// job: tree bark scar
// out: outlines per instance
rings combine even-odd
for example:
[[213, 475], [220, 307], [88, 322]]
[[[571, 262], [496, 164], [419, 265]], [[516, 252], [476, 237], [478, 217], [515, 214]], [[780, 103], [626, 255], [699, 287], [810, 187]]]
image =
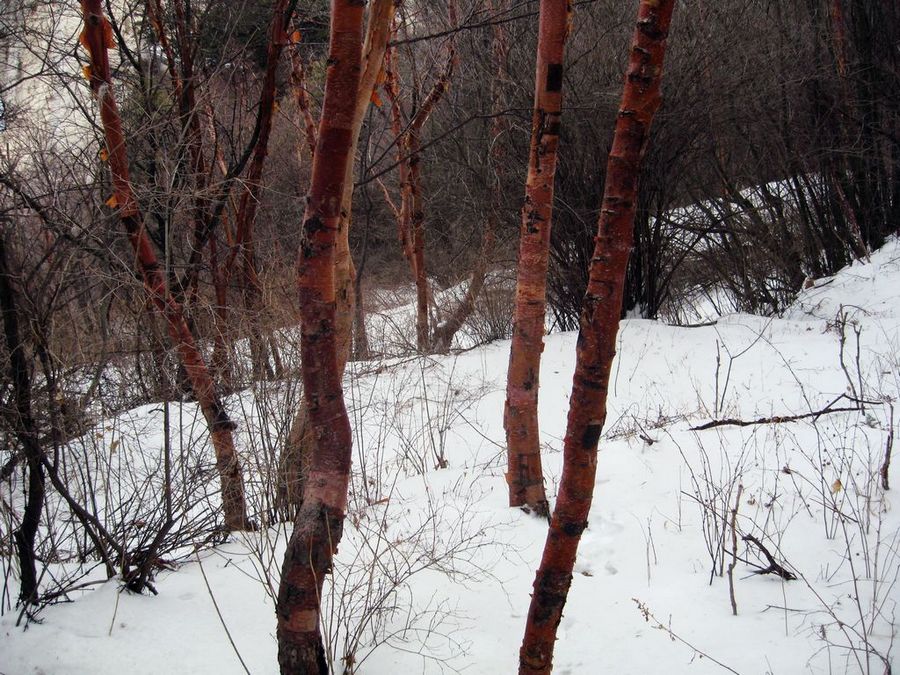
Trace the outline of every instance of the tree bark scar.
[[561, 531], [566, 535], [572, 537], [579, 537], [588, 526], [587, 520], [582, 522], [570, 522], [562, 526]]
[[593, 449], [597, 447], [602, 430], [602, 424], [597, 422], [593, 422], [586, 427], [582, 437], [582, 447], [585, 449]]
[[323, 221], [317, 214], [307, 220], [304, 225], [304, 229], [307, 236], [313, 235], [320, 231], [324, 230], [325, 228]]
[[546, 91], [556, 93], [562, 90], [564, 68], [561, 63], [550, 63], [547, 67]]

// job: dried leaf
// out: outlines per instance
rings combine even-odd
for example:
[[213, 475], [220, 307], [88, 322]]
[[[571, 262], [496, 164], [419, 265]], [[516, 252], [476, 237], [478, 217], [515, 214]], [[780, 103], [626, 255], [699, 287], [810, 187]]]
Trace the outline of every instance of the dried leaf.
[[832, 485], [831, 490], [833, 494], [837, 494], [843, 490], [843, 485], [840, 479], [836, 479]]
[[383, 104], [382, 100], [376, 90], [373, 90], [371, 97], [371, 103], [375, 105], [376, 107], [381, 108]]
[[90, 65], [86, 65], [82, 67], [82, 75], [84, 79], [90, 81], [92, 74], [92, 70]]
[[99, 152], [99, 159], [104, 162], [108, 161], [109, 154], [106, 148], [102, 148]]
[[118, 204], [118, 200], [115, 194], [105, 201], [106, 205], [111, 208], [116, 208]]
[[290, 36], [290, 40], [292, 44], [298, 44], [302, 39], [302, 35], [299, 30], [295, 30]]

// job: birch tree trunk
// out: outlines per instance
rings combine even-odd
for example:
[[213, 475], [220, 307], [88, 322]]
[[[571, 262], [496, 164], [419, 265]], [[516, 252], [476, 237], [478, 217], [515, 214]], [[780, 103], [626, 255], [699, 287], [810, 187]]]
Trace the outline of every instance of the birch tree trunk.
[[587, 523], [594, 488], [598, 442], [605, 422], [608, 387], [621, 311], [625, 276], [632, 243], [640, 164], [647, 144], [652, 118], [661, 101], [660, 86], [665, 45], [675, 0], [641, 0], [611, 152], [608, 159], [606, 181], [586, 294], [583, 302], [576, 356], [576, 364], [564, 448], [564, 463], [559, 492], [540, 566], [537, 572], [520, 657], [519, 675], [550, 674], [556, 633], [571, 582], [578, 543]]
[[[400, 97], [401, 89], [395, 48], [387, 56], [385, 70], [386, 80], [384, 89], [391, 103], [391, 124], [397, 147], [398, 169], [401, 202], [398, 212], [398, 228], [402, 251], [409, 265], [416, 287], [416, 348], [421, 353], [428, 353], [432, 347], [429, 323], [430, 290], [428, 284], [425, 254], [425, 224], [424, 205], [421, 184], [421, 132], [425, 123], [450, 86], [456, 62], [455, 33], [447, 41], [447, 54], [445, 65], [420, 105], [408, 122], [404, 123], [405, 115]], [[448, 12], [452, 26], [457, 24], [456, 1], [452, 0], [448, 4]]]
[[561, 117], [564, 53], [572, 7], [569, 0], [541, 0], [540, 9], [534, 105], [530, 154], [521, 227], [513, 333], [511, 345], [504, 419], [508, 451], [509, 506], [527, 506], [543, 518], [549, 515], [541, 464], [538, 421], [538, 400], [539, 376], [545, 321], [547, 275], [556, 165]]
[[299, 514], [285, 554], [277, 603], [279, 662], [282, 674], [327, 674], [329, 670], [319, 628], [320, 599], [325, 575], [331, 571], [333, 555], [340, 540], [346, 508], [351, 460], [351, 430], [341, 388], [335, 309], [335, 246], [346, 174], [351, 155], [355, 105], [360, 84], [362, 33], [364, 4], [354, 0], [332, 0], [330, 46], [323, 106], [306, 210], [303, 220], [304, 240], [299, 251], [298, 284], [301, 315], [301, 343], [302, 375], [307, 411], [316, 442]]
[[111, 81], [108, 50], [115, 46], [110, 25], [102, 13], [101, 0], [81, 0], [84, 25], [80, 40], [90, 56], [89, 77], [92, 90], [98, 101], [114, 189], [114, 202], [135, 254], [135, 258], [146, 290], [158, 312], [165, 320], [170, 339], [188, 376], [192, 389], [209, 428], [221, 484], [225, 524], [229, 530], [245, 529], [251, 526], [246, 511], [242, 473], [233, 438], [234, 423], [230, 420], [216, 393], [212, 378], [186, 321], [182, 305], [175, 300], [167, 287], [160, 264], [145, 230], [137, 202], [131, 186], [124, 135]]
[[[349, 152], [351, 159], [348, 163], [344, 178], [335, 254], [336, 331], [338, 370], [342, 376], [350, 353], [355, 305], [355, 273], [349, 247], [349, 231], [352, 218], [353, 170], [361, 127], [382, 69], [396, 6], [395, 0], [375, 0], [369, 15], [365, 42], [362, 55], [362, 72], [355, 100]], [[280, 461], [278, 507], [281, 512], [290, 512], [300, 506], [305, 473], [308, 469], [309, 459], [314, 452], [315, 440], [311, 433], [305, 395], [293, 420]], [[309, 139], [315, 135], [307, 133]]]

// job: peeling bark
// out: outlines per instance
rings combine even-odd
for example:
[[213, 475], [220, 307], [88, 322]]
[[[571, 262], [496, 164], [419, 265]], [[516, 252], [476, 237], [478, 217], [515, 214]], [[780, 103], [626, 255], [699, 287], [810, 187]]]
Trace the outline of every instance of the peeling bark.
[[319, 628], [320, 599], [325, 576], [331, 569], [333, 556], [340, 540], [346, 507], [351, 459], [351, 429], [343, 397], [338, 359], [335, 308], [335, 245], [347, 166], [351, 161], [352, 132], [356, 100], [360, 82], [362, 30], [364, 4], [356, 0], [332, 0], [330, 49], [324, 99], [306, 211], [303, 218], [304, 240], [299, 251], [298, 286], [301, 315], [301, 344], [302, 376], [310, 423], [316, 442], [301, 508], [285, 555], [277, 603], [279, 662], [283, 674], [328, 674], [328, 665]]
[[549, 513], [543, 480], [540, 452], [538, 417], [539, 375], [545, 323], [546, 289], [555, 177], [561, 116], [564, 53], [572, 7], [568, 0], [541, 0], [531, 146], [521, 225], [513, 332], [511, 345], [504, 419], [508, 452], [509, 506], [527, 506], [540, 516], [547, 517]]
[[519, 675], [550, 674], [556, 634], [570, 585], [579, 540], [586, 527], [595, 483], [597, 444], [605, 422], [607, 394], [622, 304], [627, 263], [632, 245], [640, 163], [648, 140], [651, 121], [661, 101], [660, 86], [665, 45], [675, 0], [641, 0], [612, 147], [608, 161], [605, 187], [588, 285], [583, 304], [576, 355], [576, 363], [564, 448], [564, 463], [559, 492], [540, 566], [536, 575], [520, 658]]
[[[362, 55], [362, 69], [356, 97], [351, 130], [350, 155], [344, 178], [334, 260], [335, 271], [336, 327], [338, 370], [342, 376], [350, 354], [355, 305], [355, 273], [349, 247], [349, 231], [352, 217], [353, 169], [361, 127], [382, 70], [385, 53], [396, 8], [395, 0], [375, 0], [369, 15], [365, 42]], [[309, 418], [304, 397], [293, 420], [285, 447], [280, 459], [278, 510], [289, 513], [299, 507], [310, 454], [314, 452], [315, 441], [309, 429]]]

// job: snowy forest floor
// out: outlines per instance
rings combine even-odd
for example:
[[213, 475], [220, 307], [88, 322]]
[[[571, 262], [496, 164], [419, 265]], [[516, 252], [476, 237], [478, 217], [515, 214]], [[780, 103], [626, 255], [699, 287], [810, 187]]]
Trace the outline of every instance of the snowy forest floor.
[[[895, 239], [870, 258], [808, 288], [781, 318], [729, 315], [708, 326], [686, 328], [639, 320], [623, 321], [589, 527], [583, 537], [556, 650], [555, 673], [773, 673], [885, 673], [894, 660], [900, 555], [900, 520], [895, 489], [886, 490], [881, 472], [900, 414], [900, 244]], [[474, 675], [515, 672], [533, 576], [543, 545], [547, 524], [506, 504], [503, 404], [509, 342], [503, 341], [454, 356], [398, 359], [380, 364], [350, 364], [345, 388], [354, 428], [354, 475], [348, 517], [333, 577], [326, 581], [325, 630], [335, 670], [371, 674], [463, 672]], [[274, 599], [288, 525], [229, 537], [217, 546], [179, 552], [179, 564], [156, 576], [157, 596], [129, 594], [117, 579], [68, 594], [71, 601], [48, 607], [24, 630], [7, 602], [1, 622], [0, 674], [207, 673], [277, 673]], [[157, 403], [105, 420], [74, 450], [71, 465], [93, 466], [103, 490], [92, 498], [120, 524], [144, 501], [155, 501], [162, 444], [162, 406]], [[230, 397], [254, 511], [266, 513], [278, 444], [296, 403], [296, 382], [265, 383]], [[213, 513], [217, 497], [211, 457], [193, 404], [171, 405], [176, 434], [179, 528]], [[541, 375], [540, 419], [548, 494], [556, 495], [575, 349], [574, 333], [547, 336]], [[62, 534], [73, 527], [63, 504], [51, 502], [46, 513]], [[794, 580], [755, 572], [770, 565], [759, 543]], [[717, 419], [760, 423], [691, 429]], [[61, 575], [74, 564], [63, 559], [47, 574]], [[731, 562], [737, 616], [733, 615], [728, 575]], [[6, 597], [17, 593], [17, 579], [7, 576]]]

